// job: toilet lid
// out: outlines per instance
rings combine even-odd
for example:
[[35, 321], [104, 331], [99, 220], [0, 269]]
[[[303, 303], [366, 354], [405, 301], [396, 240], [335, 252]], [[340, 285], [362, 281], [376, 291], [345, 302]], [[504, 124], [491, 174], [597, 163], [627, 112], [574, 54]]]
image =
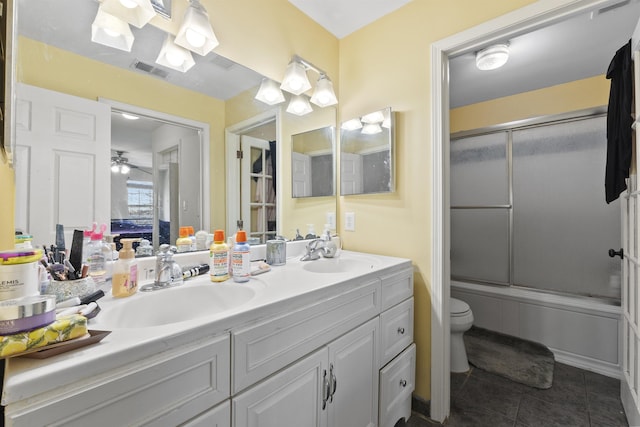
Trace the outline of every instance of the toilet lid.
[[452, 315], [456, 315], [463, 314], [469, 311], [470, 311], [470, 306], [465, 302], [458, 299], [452, 298], [450, 298], [450, 312]]

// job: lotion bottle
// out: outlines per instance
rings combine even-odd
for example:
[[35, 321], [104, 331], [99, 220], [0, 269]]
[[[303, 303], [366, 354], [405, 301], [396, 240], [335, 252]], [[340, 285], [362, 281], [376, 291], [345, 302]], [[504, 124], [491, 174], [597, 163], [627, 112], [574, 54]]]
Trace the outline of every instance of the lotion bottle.
[[138, 290], [138, 275], [137, 264], [135, 258], [135, 253], [132, 247], [132, 243], [140, 239], [120, 239], [123, 247], [119, 252], [119, 258], [113, 265], [112, 288], [112, 295], [115, 297], [127, 297], [133, 295]]
[[180, 253], [187, 252], [191, 251], [192, 243], [191, 239], [189, 236], [189, 227], [185, 226], [179, 227], [179, 237], [176, 241], [177, 252]]
[[232, 251], [232, 274], [235, 282], [246, 282], [249, 280], [251, 272], [250, 257], [250, 247], [247, 242], [246, 231], [242, 230], [238, 230], [235, 237], [235, 244]]
[[210, 247], [210, 264], [209, 271], [211, 282], [221, 282], [229, 279], [229, 247], [225, 242], [224, 230], [215, 230], [213, 236], [213, 242]]

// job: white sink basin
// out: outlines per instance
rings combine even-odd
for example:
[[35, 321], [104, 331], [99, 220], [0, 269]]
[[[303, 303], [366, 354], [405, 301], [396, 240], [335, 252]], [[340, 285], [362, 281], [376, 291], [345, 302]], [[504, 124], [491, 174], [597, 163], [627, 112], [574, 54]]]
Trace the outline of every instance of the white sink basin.
[[312, 261], [305, 261], [302, 268], [307, 271], [315, 273], [328, 273], [333, 274], [355, 272], [365, 272], [374, 269], [374, 264], [371, 260], [363, 259], [358, 259], [340, 257], [336, 258], [322, 258]]
[[137, 328], [157, 326], [190, 320], [219, 313], [242, 306], [251, 300], [255, 295], [255, 291], [251, 288], [234, 283], [224, 283], [214, 284], [210, 283], [194, 284], [186, 283], [173, 288], [166, 289], [150, 292], [140, 292], [130, 297], [120, 300], [108, 301], [104, 306], [100, 304], [103, 309], [96, 319], [103, 326], [113, 328]]

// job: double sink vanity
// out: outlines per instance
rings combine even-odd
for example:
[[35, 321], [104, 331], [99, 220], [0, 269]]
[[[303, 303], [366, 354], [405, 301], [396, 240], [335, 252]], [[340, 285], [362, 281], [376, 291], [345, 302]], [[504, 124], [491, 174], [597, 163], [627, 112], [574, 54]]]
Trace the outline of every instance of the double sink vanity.
[[[345, 251], [337, 258], [302, 262], [296, 252], [296, 244], [288, 243], [288, 263], [252, 278], [248, 283], [211, 283], [207, 275], [189, 279], [179, 286], [150, 293], [138, 293], [120, 301], [108, 296], [99, 301], [102, 312], [88, 324], [90, 330], [112, 330], [101, 342], [43, 360], [15, 358], [7, 360], [2, 397], [6, 426], [62, 425], [67, 426], [159, 425], [164, 426], [337, 426], [394, 426], [398, 419], [409, 417], [415, 376], [415, 345], [413, 341], [413, 272], [411, 260]], [[178, 262], [200, 262], [207, 252], [175, 257]]]

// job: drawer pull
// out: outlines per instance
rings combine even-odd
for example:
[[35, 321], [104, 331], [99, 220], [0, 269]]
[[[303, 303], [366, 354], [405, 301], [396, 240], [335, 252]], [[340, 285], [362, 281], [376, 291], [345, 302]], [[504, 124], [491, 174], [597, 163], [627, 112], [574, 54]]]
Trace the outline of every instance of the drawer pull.
[[331, 392], [331, 388], [330, 381], [327, 377], [327, 371], [323, 369], [323, 378], [322, 395], [323, 393], [322, 400], [322, 410], [326, 409], [327, 403], [329, 399]]
[[407, 381], [403, 379], [401, 379], [400, 382], [400, 386], [404, 388], [405, 386], [406, 388], [407, 382]]
[[398, 327], [397, 331], [399, 335], [400, 333], [401, 335], [404, 334], [405, 330], [403, 327]]

